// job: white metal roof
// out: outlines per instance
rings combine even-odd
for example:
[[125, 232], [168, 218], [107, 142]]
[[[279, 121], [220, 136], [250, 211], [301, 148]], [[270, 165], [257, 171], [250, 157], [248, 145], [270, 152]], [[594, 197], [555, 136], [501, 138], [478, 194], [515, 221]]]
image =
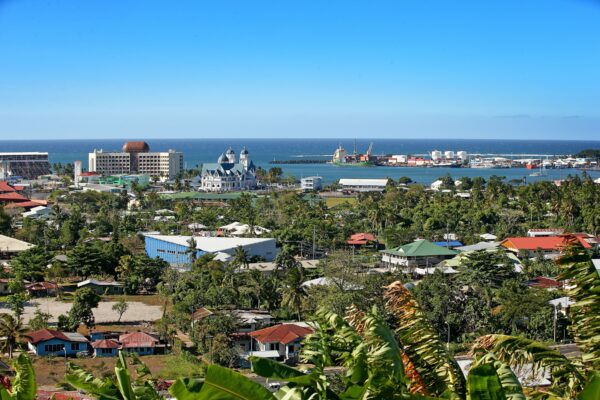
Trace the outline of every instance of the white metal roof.
[[88, 279], [77, 283], [77, 286], [80, 287], [90, 284], [98, 286], [121, 286], [122, 284], [118, 282], [113, 282], [101, 281], [92, 279]]
[[2, 235], [0, 235], [0, 251], [5, 252], [19, 252], [24, 251], [33, 247], [34, 245], [17, 239]]
[[343, 186], [379, 186], [384, 187], [387, 185], [388, 179], [360, 179], [348, 178], [344, 178], [339, 180], [339, 184]]
[[[196, 249], [212, 253], [235, 249], [239, 246], [243, 246], [274, 241], [276, 240], [272, 238], [241, 238], [219, 237], [213, 237], [193, 236], [193, 237], [196, 242]], [[167, 235], [160, 235], [146, 234], [143, 236], [187, 247], [190, 246], [188, 242], [192, 236], [186, 236], [179, 235], [175, 236]]]

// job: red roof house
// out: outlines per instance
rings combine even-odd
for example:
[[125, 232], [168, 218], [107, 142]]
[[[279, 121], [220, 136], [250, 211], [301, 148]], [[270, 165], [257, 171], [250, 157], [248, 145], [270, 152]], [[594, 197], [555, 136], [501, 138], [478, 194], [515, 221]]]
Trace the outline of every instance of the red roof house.
[[94, 350], [94, 357], [102, 357], [113, 356], [117, 355], [120, 345], [115, 340], [109, 339], [104, 339], [100, 340], [94, 341], [91, 345]]
[[280, 324], [248, 333], [256, 342], [257, 346], [252, 348], [258, 350], [252, 352], [254, 355], [286, 361], [290, 360], [295, 361], [298, 357], [301, 346], [301, 342], [305, 336], [312, 333], [313, 329], [297, 324], [290, 323], [286, 324]]
[[352, 245], [360, 245], [358, 246], [365, 245], [375, 243], [377, 243], [377, 239], [374, 234], [368, 233], [358, 233], [351, 235], [350, 239], [347, 242], [347, 244]]
[[136, 353], [142, 355], [154, 354], [154, 349], [159, 343], [159, 339], [154, 336], [144, 332], [135, 332], [131, 333], [125, 334], [119, 336], [119, 341], [122, 345], [123, 350]]
[[30, 201], [28, 198], [20, 194], [15, 191], [11, 192], [8, 192], [0, 193], [0, 202], [3, 203], [27, 202]]
[[592, 246], [585, 239], [582, 235], [562, 235], [558, 236], [538, 237], [509, 237], [499, 244], [507, 249], [515, 252], [526, 251], [530, 253], [530, 254], [540, 250], [545, 253], [558, 253], [565, 247], [568, 245], [570, 240], [575, 240], [586, 249], [590, 249]]

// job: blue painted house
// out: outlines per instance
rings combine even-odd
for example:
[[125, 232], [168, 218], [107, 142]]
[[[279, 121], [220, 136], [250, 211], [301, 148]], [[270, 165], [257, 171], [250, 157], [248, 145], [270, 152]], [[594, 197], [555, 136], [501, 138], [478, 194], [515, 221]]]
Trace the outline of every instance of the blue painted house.
[[94, 341], [91, 345], [93, 349], [93, 353], [94, 357], [112, 357], [118, 355], [118, 350], [120, 346], [115, 340], [109, 339], [105, 339]]
[[88, 353], [88, 347], [89, 341], [81, 334], [74, 332], [63, 332], [47, 329], [43, 329], [37, 331], [31, 332], [26, 335], [29, 350], [38, 355], [43, 356], [47, 355], [60, 356], [74, 356], [79, 353]]

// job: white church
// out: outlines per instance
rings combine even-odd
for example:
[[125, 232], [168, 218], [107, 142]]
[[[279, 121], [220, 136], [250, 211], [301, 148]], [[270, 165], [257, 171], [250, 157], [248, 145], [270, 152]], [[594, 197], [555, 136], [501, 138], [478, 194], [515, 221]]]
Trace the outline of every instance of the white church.
[[215, 192], [236, 191], [256, 188], [256, 168], [250, 159], [248, 151], [244, 148], [240, 153], [239, 162], [236, 162], [236, 154], [230, 147], [226, 152], [220, 155], [216, 163], [204, 163], [202, 169], [200, 190], [208, 192]]

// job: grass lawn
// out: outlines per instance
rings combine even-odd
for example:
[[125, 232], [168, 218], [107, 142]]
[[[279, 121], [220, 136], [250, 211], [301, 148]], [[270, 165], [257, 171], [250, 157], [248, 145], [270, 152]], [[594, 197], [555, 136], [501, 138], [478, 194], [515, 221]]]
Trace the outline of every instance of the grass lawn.
[[[172, 379], [180, 377], [199, 377], [203, 376], [203, 369], [201, 364], [192, 362], [179, 355], [170, 355], [164, 355], [144, 356], [139, 358], [148, 366], [155, 378]], [[36, 375], [37, 381], [39, 386], [54, 386], [64, 380], [64, 375], [66, 370], [64, 357], [35, 357], [32, 359]], [[114, 367], [116, 363], [117, 357], [105, 357], [103, 358], [69, 358], [68, 361], [91, 372], [97, 377], [102, 378], [110, 376], [114, 376]], [[134, 368], [130, 366], [130, 372], [135, 373]]]
[[357, 203], [357, 199], [354, 197], [345, 198], [337, 197], [327, 197], [326, 199], [325, 197], [325, 202], [328, 208], [331, 208], [342, 204], [347, 203], [351, 205], [355, 205]]

